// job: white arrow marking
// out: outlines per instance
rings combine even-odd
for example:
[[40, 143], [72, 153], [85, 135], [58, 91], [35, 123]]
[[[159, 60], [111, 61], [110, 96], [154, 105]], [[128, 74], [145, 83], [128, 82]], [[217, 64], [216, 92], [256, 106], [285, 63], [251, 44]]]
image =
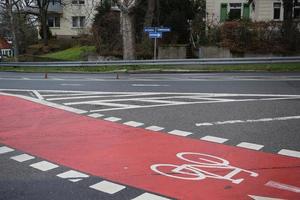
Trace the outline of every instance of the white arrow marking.
[[247, 195], [254, 200], [285, 200], [283, 199], [274, 198], [266, 197], [252, 195]]

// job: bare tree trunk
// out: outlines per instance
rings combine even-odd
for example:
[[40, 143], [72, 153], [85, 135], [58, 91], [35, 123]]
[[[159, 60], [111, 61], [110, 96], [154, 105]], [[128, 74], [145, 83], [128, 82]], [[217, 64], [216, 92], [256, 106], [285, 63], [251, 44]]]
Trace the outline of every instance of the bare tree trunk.
[[293, 22], [293, 10], [294, 0], [283, 0], [284, 14], [283, 31], [284, 36], [283, 34], [285, 40], [289, 46], [290, 49], [293, 49], [294, 43], [294, 27], [295, 29]]
[[121, 27], [123, 42], [123, 59], [126, 60], [131, 60], [136, 59], [135, 37], [135, 29], [133, 20], [133, 16], [129, 13], [125, 12], [121, 12]]
[[145, 16], [144, 27], [152, 26], [154, 18], [156, 4], [156, 0], [148, 0], [147, 11]]
[[43, 42], [45, 46], [48, 46], [48, 34], [47, 19], [47, 11], [45, 11], [42, 9], [40, 9], [40, 16], [42, 32], [43, 38]]
[[135, 36], [134, 15], [134, 8], [139, 4], [139, 0], [114, 0], [117, 4], [121, 12], [120, 18], [120, 24], [121, 28], [120, 28], [122, 36], [123, 42], [123, 59], [125, 60], [129, 60], [136, 59], [136, 43]]
[[14, 57], [14, 59], [17, 63], [18, 59], [19, 52], [19, 48], [18, 41], [19, 43], [17, 36], [15, 22], [13, 12], [13, 5], [12, 0], [8, 0], [7, 3], [8, 17], [9, 15], [10, 26], [12, 37], [13, 48], [14, 52], [13, 51]]

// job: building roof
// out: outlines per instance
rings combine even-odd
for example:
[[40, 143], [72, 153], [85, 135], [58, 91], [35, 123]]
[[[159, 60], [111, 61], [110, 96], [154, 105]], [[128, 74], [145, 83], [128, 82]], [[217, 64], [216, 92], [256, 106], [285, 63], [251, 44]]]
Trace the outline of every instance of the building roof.
[[0, 49], [11, 49], [11, 44], [8, 43], [6, 39], [0, 36]]

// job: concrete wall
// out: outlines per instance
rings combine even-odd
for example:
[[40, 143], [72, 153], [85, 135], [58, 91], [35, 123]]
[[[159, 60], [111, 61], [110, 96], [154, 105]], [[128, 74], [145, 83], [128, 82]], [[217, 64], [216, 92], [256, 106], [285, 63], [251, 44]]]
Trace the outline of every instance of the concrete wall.
[[232, 55], [229, 49], [216, 47], [212, 46], [210, 47], [203, 47], [199, 48], [199, 58], [231, 58], [232, 56]]
[[187, 47], [185, 46], [167, 46], [163, 47], [159, 47], [158, 50], [158, 59], [185, 59], [187, 56]]

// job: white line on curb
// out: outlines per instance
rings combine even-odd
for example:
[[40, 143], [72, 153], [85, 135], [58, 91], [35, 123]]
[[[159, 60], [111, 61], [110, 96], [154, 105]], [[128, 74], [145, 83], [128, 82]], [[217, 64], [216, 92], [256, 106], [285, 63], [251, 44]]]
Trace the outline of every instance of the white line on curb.
[[252, 143], [243, 142], [239, 144], [236, 146], [249, 149], [254, 150], [259, 150], [263, 148], [264, 146], [265, 145], [261, 145]]
[[289, 150], [285, 149], [283, 149], [279, 151], [278, 154], [292, 157], [300, 158], [300, 152], [298, 151]]
[[155, 131], [160, 131], [164, 129], [163, 127], [155, 126], [150, 126], [144, 129]]
[[124, 123], [123, 124], [134, 127], [138, 127], [144, 125], [144, 123], [137, 122], [133, 121], [129, 121]]
[[192, 134], [193, 133], [189, 132], [178, 130], [172, 130], [174, 131], [170, 131], [169, 133], [174, 135], [181, 136], [187, 136]]
[[49, 162], [45, 161], [40, 161], [42, 162], [35, 163], [31, 165], [30, 166], [41, 171], [48, 171], [56, 168], [59, 167], [59, 166]]
[[102, 181], [98, 183], [90, 186], [89, 187], [96, 190], [110, 194], [114, 194], [126, 188], [125, 186], [117, 184], [107, 181]]
[[11, 157], [11, 159], [16, 161], [19, 162], [23, 162], [34, 159], [36, 157], [26, 154], [22, 154], [20, 155]]
[[111, 117], [107, 117], [109, 118], [105, 118], [104, 120], [114, 122], [120, 121], [121, 119], [122, 118]]
[[212, 136], [204, 136], [206, 137], [202, 137], [201, 140], [202, 140], [218, 143], [223, 143], [229, 140], [224, 138]]
[[148, 193], [145, 193], [131, 200], [169, 200], [171, 199], [167, 198], [156, 195]]
[[98, 118], [105, 116], [104, 115], [96, 113], [88, 115], [89, 117]]
[[0, 154], [3, 154], [8, 153], [14, 151], [14, 149], [4, 146], [0, 147]]

